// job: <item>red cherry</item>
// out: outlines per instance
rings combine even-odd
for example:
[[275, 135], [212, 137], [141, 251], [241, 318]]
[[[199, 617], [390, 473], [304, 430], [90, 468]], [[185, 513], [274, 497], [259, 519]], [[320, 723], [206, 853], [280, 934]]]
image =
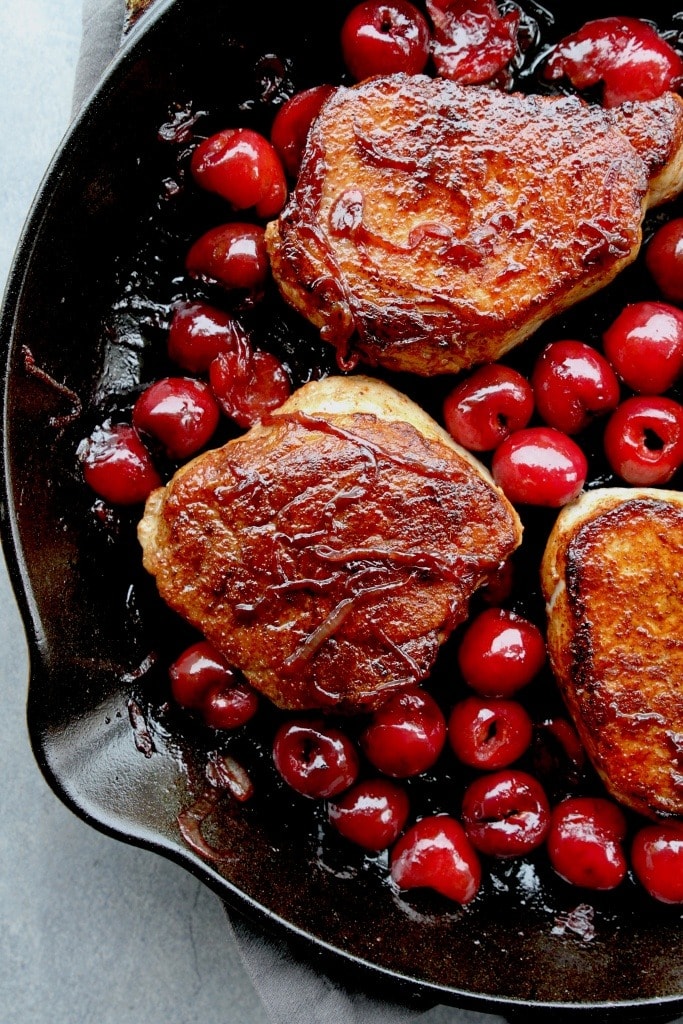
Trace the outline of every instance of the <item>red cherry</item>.
[[435, 815], [416, 822], [395, 845], [390, 855], [390, 872], [393, 880], [401, 889], [429, 888], [454, 901], [463, 905], [471, 902], [477, 894], [481, 883], [481, 866], [477, 855], [460, 823], [448, 815]]
[[347, 839], [371, 852], [379, 852], [394, 843], [404, 827], [409, 813], [409, 802], [405, 791], [393, 782], [383, 779], [370, 779], [358, 783], [327, 807], [329, 819], [338, 832]]
[[322, 721], [302, 720], [286, 721], [277, 731], [273, 744], [273, 756], [275, 766], [285, 782], [301, 795], [311, 798], [322, 798], [335, 796], [347, 789], [355, 782], [359, 769], [358, 754], [350, 738], [341, 731]]
[[105, 424], [97, 427], [79, 446], [78, 455], [81, 462], [85, 481], [92, 490], [106, 501], [113, 504], [128, 505], [144, 502], [153, 489], [161, 486], [162, 481], [153, 463], [150, 453], [134, 427], [124, 424]]
[[531, 378], [537, 411], [546, 423], [568, 434], [575, 434], [586, 428], [595, 416], [606, 413], [614, 409], [619, 402], [620, 390], [617, 378], [607, 359], [592, 347], [580, 341], [566, 340], [551, 343], [544, 349], [536, 363]]
[[683, 302], [683, 218], [676, 218], [659, 227], [653, 235], [645, 250], [645, 263], [655, 283], [664, 297], [674, 302]]
[[220, 729], [231, 729], [239, 727], [251, 719], [258, 709], [258, 698], [255, 692], [247, 686], [210, 642], [203, 640], [187, 647], [169, 667], [169, 676], [173, 697], [181, 706], [201, 711], [205, 722], [210, 727]]
[[544, 638], [539, 628], [529, 620], [513, 612], [499, 608], [487, 608], [470, 621], [462, 637], [457, 654], [459, 667], [466, 683], [481, 696], [503, 698], [510, 696], [531, 682], [545, 664], [546, 650]]
[[247, 723], [255, 714], [258, 709], [258, 698], [255, 692], [245, 684], [237, 683], [230, 686], [210, 692], [206, 697], [202, 705], [201, 711], [206, 725], [215, 729], [235, 729]]
[[683, 370], [683, 312], [675, 307], [662, 302], [638, 302], [626, 306], [604, 333], [603, 339], [605, 355], [623, 381], [634, 391], [644, 394], [661, 394], [673, 385]]
[[426, 65], [429, 56], [430, 30], [424, 15], [409, 0], [364, 0], [349, 12], [342, 26], [340, 39], [343, 59], [351, 75], [358, 81], [374, 75], [385, 75], [400, 72], [415, 74], [422, 72]]
[[494, 479], [512, 503], [556, 507], [561, 507], [578, 496], [584, 485], [587, 473], [587, 460], [582, 450], [567, 434], [552, 427], [528, 427], [513, 433], [501, 443], [494, 453], [492, 461], [492, 472]]
[[253, 207], [258, 217], [267, 218], [275, 216], [281, 211], [287, 196], [287, 186], [283, 166], [277, 152], [269, 140], [257, 132], [247, 128], [222, 130], [203, 141], [196, 147], [191, 160], [191, 171], [196, 181], [202, 188], [218, 194], [228, 201], [234, 210], [245, 210]]
[[438, 76], [467, 84], [490, 82], [504, 71], [517, 52], [517, 35], [521, 12], [513, 9], [501, 15], [496, 0], [426, 0], [426, 10], [434, 26], [433, 59]]
[[557, 80], [566, 76], [576, 89], [584, 90], [603, 82], [602, 104], [609, 108], [628, 102], [653, 99], [668, 91], [676, 91], [683, 81], [683, 61], [673, 48], [647, 23], [639, 19], [627, 17], [607, 17], [587, 22], [576, 32], [564, 38], [553, 50], [546, 64], [544, 75], [548, 80]]
[[211, 643], [204, 639], [187, 647], [169, 667], [169, 675], [173, 697], [182, 706], [196, 709], [201, 707], [210, 691], [231, 686], [235, 680], [235, 672]]
[[668, 904], [683, 904], [683, 821], [669, 821], [658, 824], [646, 825], [637, 832], [633, 840], [631, 850], [631, 862], [636, 877], [650, 895], [655, 899]]
[[394, 694], [375, 712], [360, 738], [362, 748], [370, 762], [380, 771], [387, 775], [401, 778], [417, 775], [425, 771], [435, 763], [444, 746], [447, 733], [445, 717], [436, 701], [427, 693], [413, 688]]
[[218, 354], [234, 349], [240, 342], [246, 340], [246, 333], [240, 322], [231, 315], [213, 306], [198, 301], [179, 304], [174, 308], [168, 334], [167, 350], [169, 358], [185, 370], [193, 373], [202, 374], [207, 372], [212, 361]]
[[508, 768], [479, 777], [468, 786], [463, 797], [462, 818], [467, 835], [476, 849], [487, 855], [504, 858], [526, 854], [541, 845], [545, 839], [550, 821], [550, 811], [547, 797], [540, 783], [528, 773]]
[[192, 378], [176, 377], [160, 378], [147, 388], [137, 399], [132, 412], [133, 425], [140, 431], [150, 435], [162, 443], [168, 456], [175, 459], [185, 458], [199, 451], [212, 437], [220, 418], [220, 410], [211, 390], [206, 383]]
[[524, 707], [516, 701], [471, 696], [457, 703], [452, 710], [448, 723], [448, 734], [451, 747], [458, 759], [468, 766], [485, 770], [494, 770], [506, 767], [520, 758], [530, 746], [532, 735], [532, 721]]
[[528, 380], [515, 370], [500, 364], [491, 364], [480, 367], [453, 388], [444, 401], [443, 414], [446, 428], [457, 443], [472, 451], [487, 451], [496, 448], [510, 433], [526, 426], [531, 418], [534, 408], [533, 392]]
[[210, 385], [223, 412], [240, 426], [247, 428], [258, 422], [266, 415], [284, 403], [291, 393], [291, 383], [286, 371], [275, 355], [260, 350], [254, 351], [242, 345], [234, 351], [219, 355], [212, 363], [209, 370]]
[[271, 142], [278, 153], [287, 172], [294, 179], [298, 175], [309, 130], [324, 103], [335, 90], [332, 85], [319, 85], [295, 94], [280, 107], [273, 121], [270, 134]]
[[189, 275], [209, 283], [219, 284], [227, 289], [240, 289], [256, 291], [262, 288], [270, 271], [263, 227], [245, 223], [228, 223], [210, 229], [193, 243], [186, 257], [186, 268]]
[[627, 871], [626, 858], [621, 844], [626, 834], [626, 819], [618, 806], [609, 800], [597, 797], [570, 797], [562, 801], [552, 809], [547, 840], [548, 855], [553, 868], [564, 880], [574, 885], [594, 890], [609, 890], [617, 887], [623, 880]]
[[607, 458], [614, 472], [629, 484], [641, 486], [657, 486], [668, 482], [683, 463], [683, 406], [664, 396], [639, 397], [635, 396], [622, 402], [608, 420], [604, 435], [604, 447]]

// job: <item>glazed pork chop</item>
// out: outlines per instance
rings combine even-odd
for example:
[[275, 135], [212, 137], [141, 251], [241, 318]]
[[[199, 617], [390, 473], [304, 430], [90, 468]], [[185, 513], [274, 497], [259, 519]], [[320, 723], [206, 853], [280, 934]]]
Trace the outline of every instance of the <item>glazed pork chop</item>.
[[339, 88], [324, 105], [310, 132], [298, 181], [281, 216], [267, 226], [266, 235], [273, 274], [284, 298], [320, 329], [321, 336], [336, 347], [342, 365], [355, 354], [367, 363], [424, 375], [450, 372], [497, 359], [536, 330], [545, 320], [609, 283], [639, 253], [642, 220], [648, 206], [670, 199], [683, 188], [683, 102], [673, 94], [614, 112], [568, 97], [509, 94], [484, 86], [461, 86], [447, 80], [401, 74], [370, 79], [352, 88]]
[[561, 512], [548, 541], [541, 568], [543, 589], [548, 608], [548, 641], [550, 661], [565, 700], [592, 763], [615, 799], [646, 816], [683, 814], [683, 493], [649, 488], [613, 488], [588, 492]]
[[392, 387], [364, 376], [328, 378], [305, 385], [263, 423], [219, 449], [204, 453], [181, 468], [167, 485], [151, 494], [138, 530], [145, 564], [166, 603], [205, 635], [225, 657], [278, 706], [294, 709], [331, 708], [344, 712], [377, 706], [392, 690], [423, 681], [431, 668], [441, 643], [466, 616], [471, 595], [499, 568], [521, 541], [520, 518], [480, 464], [456, 444], [425, 412]]

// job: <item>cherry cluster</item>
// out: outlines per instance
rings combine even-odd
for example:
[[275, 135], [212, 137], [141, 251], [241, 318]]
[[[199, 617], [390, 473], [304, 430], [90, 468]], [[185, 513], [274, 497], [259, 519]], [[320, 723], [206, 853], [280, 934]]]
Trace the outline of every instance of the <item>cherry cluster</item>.
[[[668, 483], [683, 465], [683, 406], [667, 393], [683, 375], [683, 312], [669, 301], [639, 301], [626, 306], [604, 332], [602, 350], [578, 339], [562, 339], [549, 343], [540, 354], [529, 378], [505, 364], [483, 365], [458, 382], [443, 402], [443, 419], [455, 441], [474, 452], [491, 452], [493, 477], [513, 503], [562, 507], [583, 490], [589, 465], [577, 437], [598, 417], [606, 417], [603, 438], [605, 455], [612, 471], [628, 485], [659, 486]], [[674, 259], [683, 260], [683, 219], [670, 222], [653, 235], [646, 258], [656, 280], [675, 275]], [[676, 257], [670, 239], [677, 235], [682, 254]], [[542, 424], [529, 426], [535, 413]]]
[[[168, 357], [178, 368], [178, 374], [154, 381], [139, 395], [132, 410], [131, 423], [100, 424], [80, 446], [79, 453], [86, 482], [102, 499], [119, 504], [138, 504], [161, 482], [151, 449], [158, 445], [168, 459], [179, 461], [195, 455], [209, 444], [223, 415], [240, 428], [248, 428], [285, 401], [291, 392], [291, 380], [285, 367], [274, 354], [255, 347], [239, 316], [201, 300], [178, 303], [173, 310], [167, 340]], [[246, 128], [223, 130], [200, 142], [193, 151], [190, 169], [195, 185], [220, 196], [235, 215], [248, 210], [257, 222], [234, 220], [212, 227], [191, 244], [184, 259], [187, 277], [244, 298], [251, 305], [260, 300], [270, 271], [262, 221], [278, 214], [289, 194], [283, 154], [290, 156], [302, 125], [282, 112], [277, 137], [283, 156], [265, 136]]]

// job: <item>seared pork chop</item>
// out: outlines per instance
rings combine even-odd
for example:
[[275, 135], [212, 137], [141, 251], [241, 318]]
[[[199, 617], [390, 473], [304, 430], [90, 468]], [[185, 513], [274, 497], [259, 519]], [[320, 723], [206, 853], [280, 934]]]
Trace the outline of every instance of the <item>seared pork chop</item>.
[[342, 363], [354, 353], [369, 364], [426, 375], [456, 371], [496, 359], [530, 335], [542, 322], [610, 282], [639, 253], [642, 220], [648, 205], [671, 197], [682, 189], [683, 101], [673, 95], [615, 113], [570, 97], [509, 94], [484, 86], [462, 86], [447, 80], [401, 74], [370, 79], [352, 88], [339, 88], [324, 105], [310, 132], [298, 181], [281, 216], [267, 226], [266, 235], [273, 274], [284, 298], [320, 329], [321, 336], [337, 348]]
[[590, 759], [614, 798], [644, 815], [683, 814], [683, 493], [649, 488], [615, 488], [590, 491], [561, 512], [551, 533], [542, 564], [542, 582], [548, 610], [548, 640], [550, 661], [568, 707]]
[[470, 596], [508, 557], [521, 541], [520, 519], [482, 466], [414, 403], [386, 384], [359, 376], [330, 378], [305, 385], [263, 423], [219, 449], [202, 454], [181, 468], [169, 483], [151, 494], [138, 530], [145, 564], [166, 603], [205, 635], [224, 656], [278, 706], [295, 709], [323, 707], [346, 711], [377, 706], [392, 690], [424, 681], [446, 636], [466, 617]]

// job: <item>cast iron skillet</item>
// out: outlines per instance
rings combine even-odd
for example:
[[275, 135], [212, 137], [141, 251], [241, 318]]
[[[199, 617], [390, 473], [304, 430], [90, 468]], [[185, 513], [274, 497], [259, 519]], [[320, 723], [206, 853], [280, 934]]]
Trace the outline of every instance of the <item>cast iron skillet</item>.
[[[534, 863], [501, 867], [482, 895], [464, 912], [422, 896], [405, 904], [382, 882], [380, 867], [336, 850], [275, 781], [257, 738], [227, 741], [180, 718], [166, 700], [165, 666], [185, 641], [184, 627], [162, 608], [140, 566], [133, 530], [136, 516], [96, 506], [81, 483], [76, 456], [78, 441], [105, 415], [125, 414], [142, 382], [163, 371], [163, 340], [170, 301], [183, 293], [182, 256], [189, 240], [225, 214], [208, 200], [175, 200], [187, 147], [183, 126], [223, 127], [216, 117], [266, 128], [284, 92], [343, 77], [336, 39], [348, 3], [301, 0], [264, 11], [258, 4], [206, 4], [177, 0], [147, 14], [58, 151], [33, 207], [13, 268], [2, 318], [4, 377], [2, 530], [6, 553], [32, 653], [27, 716], [36, 758], [59, 797], [79, 816], [107, 834], [156, 851], [184, 865], [220, 895], [229, 907], [297, 946], [328, 969], [399, 1000], [448, 1003], [518, 1017], [554, 1013], [591, 1018], [672, 1017], [683, 1010], [683, 953], [680, 911], [649, 902], [632, 883], [621, 894], [585, 899], [557, 884]], [[201, 855], [182, 837], [177, 821], [206, 813], [206, 767], [217, 752], [248, 760], [266, 798], [243, 805], [227, 798], [209, 806], [203, 833], [219, 852], [217, 860]], [[329, 356], [298, 318], [280, 314], [262, 333], [303, 380], [311, 363], [324, 371]], [[584, 317], [609, 317], [643, 280], [629, 277], [580, 314]], [[672, 19], [665, 3], [648, 7], [648, 16]], [[603, 4], [592, 15], [618, 13], [618, 5]], [[547, 23], [543, 10], [528, 2], [525, 9]], [[560, 17], [548, 34], [566, 30]], [[530, 582], [530, 604], [539, 599]]]

